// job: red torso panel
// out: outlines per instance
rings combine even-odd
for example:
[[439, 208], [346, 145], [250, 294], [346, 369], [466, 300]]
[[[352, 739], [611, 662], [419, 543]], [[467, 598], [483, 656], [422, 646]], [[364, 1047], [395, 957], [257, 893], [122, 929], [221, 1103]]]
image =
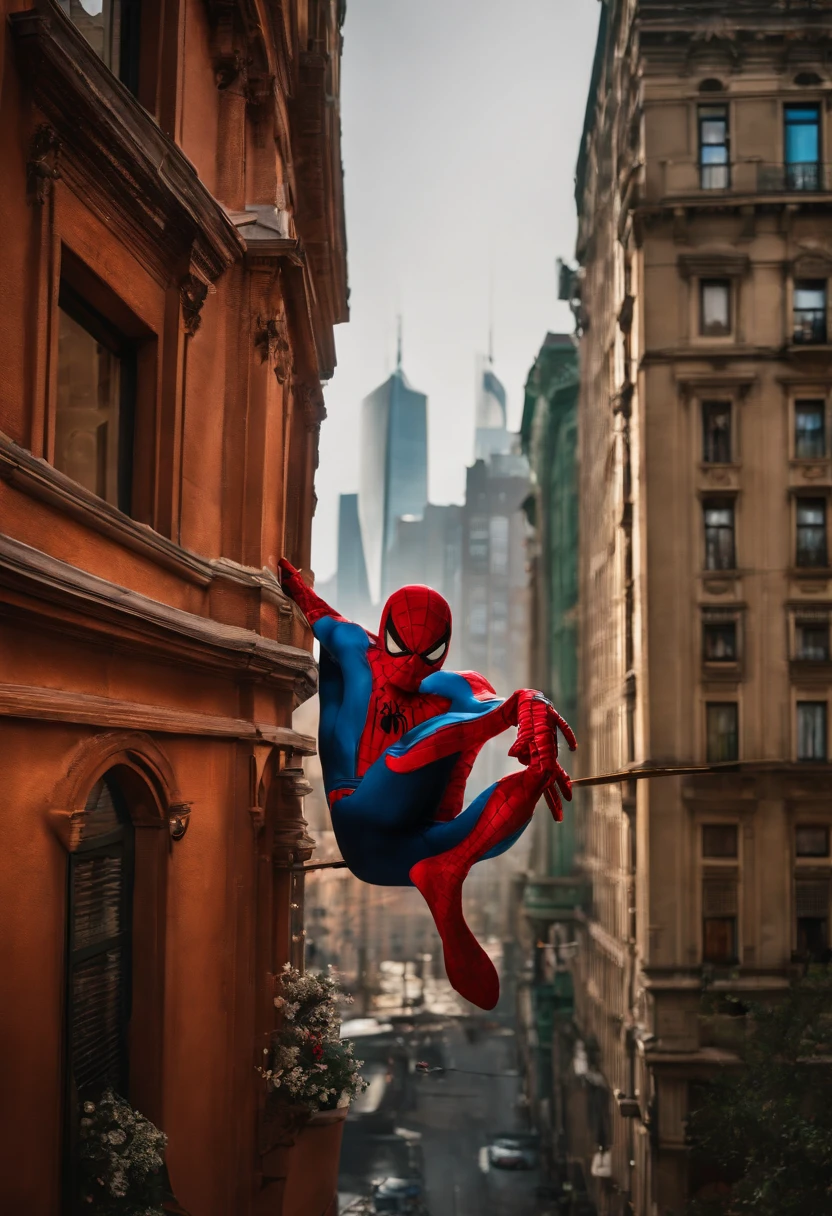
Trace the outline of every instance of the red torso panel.
[[373, 678], [373, 689], [369, 703], [366, 723], [359, 744], [356, 776], [360, 779], [388, 747], [415, 726], [448, 710], [451, 702], [441, 697], [406, 691], [389, 683], [384, 670], [383, 655], [376, 643], [371, 643], [367, 655]]

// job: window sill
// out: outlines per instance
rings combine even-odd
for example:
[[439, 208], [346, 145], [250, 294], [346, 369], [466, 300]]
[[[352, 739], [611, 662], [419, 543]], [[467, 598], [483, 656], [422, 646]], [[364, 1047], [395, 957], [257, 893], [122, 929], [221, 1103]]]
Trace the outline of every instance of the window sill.
[[741, 663], [737, 660], [720, 662], [705, 660], [702, 665], [703, 681], [726, 680], [732, 682], [736, 682], [741, 679], [742, 673]]
[[828, 355], [832, 354], [832, 343], [826, 342], [789, 343], [786, 347], [786, 352], [789, 357], [801, 357], [807, 355]]
[[190, 582], [203, 587], [209, 586], [215, 576], [211, 562], [183, 548], [145, 524], [138, 522], [72, 480], [44, 460], [36, 457], [0, 432], [0, 478], [18, 490], [52, 506], [74, 519], [144, 557], [148, 558]]
[[789, 574], [792, 579], [799, 580], [829, 580], [832, 576], [832, 568], [827, 566], [823, 567], [804, 567], [794, 566], [789, 570]]

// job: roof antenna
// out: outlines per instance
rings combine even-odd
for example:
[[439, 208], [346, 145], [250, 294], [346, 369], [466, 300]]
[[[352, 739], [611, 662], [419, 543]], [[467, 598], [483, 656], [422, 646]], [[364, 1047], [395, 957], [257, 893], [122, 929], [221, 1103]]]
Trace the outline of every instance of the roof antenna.
[[400, 313], [397, 317], [397, 353], [396, 370], [401, 373], [402, 367], [402, 318]]
[[494, 359], [493, 350], [493, 309], [494, 283], [493, 262], [489, 270], [488, 318], [488, 365], [493, 368]]

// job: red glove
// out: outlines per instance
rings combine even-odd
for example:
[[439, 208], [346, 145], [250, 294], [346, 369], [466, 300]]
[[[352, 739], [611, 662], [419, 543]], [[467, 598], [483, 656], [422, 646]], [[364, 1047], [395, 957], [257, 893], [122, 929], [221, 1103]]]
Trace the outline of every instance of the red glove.
[[551, 782], [543, 793], [556, 820], [561, 821], [563, 816], [561, 795], [569, 802], [572, 798], [571, 779], [558, 761], [557, 729], [561, 730], [571, 751], [577, 750], [577, 742], [571, 728], [548, 700], [541, 694], [532, 690], [521, 690], [516, 695], [518, 736], [509, 753], [523, 765], [551, 776]]
[[281, 586], [287, 595], [295, 601], [306, 617], [310, 625], [314, 625], [317, 620], [327, 616], [339, 619], [344, 619], [312, 590], [305, 583], [299, 571], [286, 560], [282, 558], [277, 562], [281, 573]]

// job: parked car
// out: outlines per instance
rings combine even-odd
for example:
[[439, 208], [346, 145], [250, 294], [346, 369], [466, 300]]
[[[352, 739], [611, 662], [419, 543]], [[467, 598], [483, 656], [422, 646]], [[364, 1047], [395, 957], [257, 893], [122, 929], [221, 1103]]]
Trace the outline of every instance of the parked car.
[[374, 1187], [373, 1197], [376, 1213], [397, 1216], [426, 1216], [424, 1188], [419, 1178], [402, 1178], [390, 1177]]
[[521, 1133], [507, 1133], [493, 1138], [487, 1146], [487, 1155], [489, 1166], [495, 1169], [533, 1170], [538, 1166], [538, 1159], [536, 1137]]

